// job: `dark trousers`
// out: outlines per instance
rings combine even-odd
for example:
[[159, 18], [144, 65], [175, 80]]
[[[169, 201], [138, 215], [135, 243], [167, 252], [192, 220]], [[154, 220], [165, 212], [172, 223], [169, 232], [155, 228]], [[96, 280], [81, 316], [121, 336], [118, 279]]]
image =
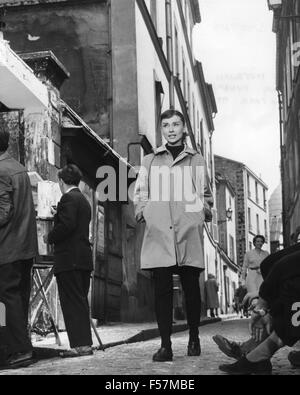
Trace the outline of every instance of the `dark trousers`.
[[28, 318], [29, 304], [31, 289], [31, 272], [33, 264], [33, 259], [30, 260], [20, 261], [0, 266], [0, 302], [4, 304], [6, 309], [6, 327], [3, 332], [3, 340], [7, 355], [24, 352], [28, 352], [32, 350], [32, 347], [27, 328], [28, 324]]
[[60, 273], [56, 275], [61, 306], [68, 335], [71, 348], [75, 348], [85, 346], [92, 346], [93, 342], [92, 340], [90, 320], [90, 312], [88, 298], [90, 284], [91, 272], [79, 270], [77, 271], [72, 271]]
[[215, 309], [210, 309], [210, 314], [211, 318], [219, 317], [218, 316], [218, 309], [217, 308]]
[[186, 304], [187, 320], [190, 331], [190, 340], [198, 340], [201, 311], [201, 298], [199, 280], [201, 270], [193, 267], [181, 267], [175, 266], [168, 268], [158, 268], [153, 270], [154, 276], [155, 300], [155, 307], [157, 320], [163, 347], [171, 347], [171, 340], [173, 317], [173, 274], [178, 274], [180, 277], [185, 297]]

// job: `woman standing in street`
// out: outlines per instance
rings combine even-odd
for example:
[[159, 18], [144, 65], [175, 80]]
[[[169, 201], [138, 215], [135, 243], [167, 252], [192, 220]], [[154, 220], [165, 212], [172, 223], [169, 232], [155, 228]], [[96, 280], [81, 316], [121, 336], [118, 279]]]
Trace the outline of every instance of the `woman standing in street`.
[[204, 210], [205, 204], [213, 204], [212, 197], [207, 182], [207, 177], [204, 159], [200, 154], [185, 144], [185, 118], [179, 111], [169, 110], [161, 115], [161, 130], [167, 144], [157, 149], [156, 153], [149, 155], [144, 158], [135, 191], [135, 209], [137, 222], [146, 222], [144, 238], [141, 256], [141, 269], [153, 271], [155, 294], [155, 305], [157, 320], [161, 338], [161, 347], [153, 357], [153, 361], [158, 362], [172, 361], [173, 357], [171, 340], [173, 316], [173, 274], [179, 274], [185, 295], [187, 316], [190, 333], [188, 347], [188, 356], [200, 356], [201, 350], [199, 335], [199, 329], [201, 310], [201, 301], [199, 281], [200, 273], [204, 270], [203, 229], [205, 217]]
[[254, 238], [253, 243], [256, 248], [246, 253], [244, 260], [244, 262], [242, 274], [242, 278], [245, 283], [246, 288], [248, 293], [258, 293], [260, 287], [263, 281], [263, 278], [261, 274], [260, 267], [263, 260], [269, 256], [268, 252], [263, 250], [262, 248], [266, 241], [264, 236], [258, 235]]
[[205, 284], [206, 305], [208, 311], [209, 309], [210, 311], [210, 317], [213, 318], [218, 317], [218, 310], [220, 306], [219, 301], [219, 297], [218, 293], [219, 289], [219, 284], [218, 284], [215, 276], [209, 273], [208, 278], [208, 279]]

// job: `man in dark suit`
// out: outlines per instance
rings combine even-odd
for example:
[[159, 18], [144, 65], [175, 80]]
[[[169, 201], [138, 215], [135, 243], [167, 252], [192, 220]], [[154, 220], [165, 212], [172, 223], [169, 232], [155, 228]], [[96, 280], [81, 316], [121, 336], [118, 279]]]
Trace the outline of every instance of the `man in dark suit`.
[[36, 216], [32, 196], [31, 184], [26, 169], [18, 162], [11, 157], [7, 151], [9, 143], [9, 132], [0, 127], [0, 303], [5, 306], [6, 314], [6, 328], [2, 332], [0, 348], [4, 361], [5, 368], [15, 368], [29, 365], [32, 361], [32, 346], [27, 331], [29, 303], [31, 287], [31, 271], [33, 264], [33, 260], [37, 255], [38, 251], [37, 242]]
[[93, 269], [91, 246], [89, 240], [89, 226], [91, 219], [91, 209], [90, 205], [78, 187], [82, 177], [81, 173], [77, 166], [73, 165], [67, 165], [58, 174], [60, 188], [63, 194], [57, 208], [57, 213], [54, 209], [54, 227], [48, 236], [48, 242], [54, 245], [54, 251], [55, 265], [54, 270], [57, 280], [59, 295], [66, 327], [70, 343], [71, 350], [61, 354], [62, 357], [76, 357], [89, 355], [93, 355], [92, 346], [92, 340], [88, 296], [90, 285], [91, 273]]

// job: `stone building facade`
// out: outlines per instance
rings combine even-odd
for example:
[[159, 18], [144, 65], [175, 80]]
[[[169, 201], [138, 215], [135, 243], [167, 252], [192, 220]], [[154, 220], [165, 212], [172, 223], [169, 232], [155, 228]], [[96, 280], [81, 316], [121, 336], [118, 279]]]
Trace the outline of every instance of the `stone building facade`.
[[258, 176], [242, 163], [219, 156], [215, 156], [215, 164], [216, 172], [231, 183], [234, 189], [236, 196], [236, 211], [235, 215], [236, 221], [236, 229], [237, 235], [236, 239], [237, 247], [237, 264], [242, 267], [245, 253], [253, 248], [253, 238], [258, 234], [263, 235], [267, 241], [265, 248], [270, 252], [269, 219], [267, 200], [267, 195], [268, 187]]
[[[100, 320], [120, 320], [121, 288], [123, 278], [122, 265], [112, 265], [122, 254], [123, 241], [126, 230], [123, 226], [122, 217], [126, 215], [126, 202], [113, 201], [101, 202], [97, 193], [97, 170], [104, 165], [114, 167], [117, 175], [121, 174], [127, 178], [128, 171], [132, 170], [128, 163], [123, 159], [83, 121], [81, 117], [60, 98], [60, 89], [64, 81], [69, 77], [69, 73], [51, 51], [28, 53], [18, 56], [10, 47], [7, 41], [0, 39], [0, 121], [5, 128], [9, 130], [11, 135], [10, 152], [12, 156], [26, 167], [31, 178], [37, 213], [39, 197], [36, 183], [43, 181], [57, 183], [57, 171], [67, 163], [74, 163], [83, 171], [83, 181], [80, 186], [90, 203], [92, 210], [92, 221], [90, 231], [90, 240], [93, 246], [95, 273], [93, 280], [91, 297], [93, 316]], [[115, 282], [110, 286], [111, 297], [102, 297], [98, 291], [97, 270], [105, 272], [101, 275], [108, 281], [114, 276]], [[52, 288], [53, 280], [46, 285], [53, 309], [58, 312], [57, 293]], [[52, 257], [49, 249], [38, 257], [37, 263], [51, 262]], [[36, 217], [39, 231], [44, 232], [50, 219]], [[110, 266], [110, 273], [107, 274], [107, 261], [115, 259]], [[39, 233], [39, 242], [41, 247], [43, 233]], [[60, 315], [52, 313], [58, 318], [57, 324], [60, 325]], [[106, 303], [106, 310], [101, 304]], [[113, 290], [117, 296], [113, 297]], [[37, 303], [36, 310], [41, 303]], [[117, 235], [114, 229], [118, 229]]]
[[219, 248], [220, 266], [221, 270], [219, 274], [220, 290], [220, 303], [223, 312], [228, 313], [233, 301], [235, 292], [238, 287], [240, 271], [240, 268], [237, 263], [237, 244], [236, 239], [237, 235], [236, 226], [236, 194], [233, 187], [226, 177], [216, 173], [217, 200], [216, 205], [218, 216]]
[[299, 234], [300, 230], [299, 215], [300, 217], [300, 201], [299, 197], [300, 185], [299, 181], [300, 167], [300, 141], [299, 137], [300, 123], [300, 104], [299, 55], [300, 29], [299, 21], [300, 15], [300, 1], [288, 0], [277, 1], [269, 2], [269, 5], [274, 14], [273, 29], [277, 45], [276, 70], [276, 87], [279, 103], [280, 132], [281, 160], [282, 196], [282, 202], [283, 206], [282, 215], [284, 246], [288, 246], [295, 241], [295, 237]]
[[[198, 0], [24, 0], [1, 0], [0, 4], [6, 9], [6, 28], [5, 35], [17, 53], [38, 52], [50, 49], [70, 72], [70, 77], [61, 88], [61, 97], [84, 121], [106, 143], [133, 166], [139, 165], [144, 155], [154, 150], [163, 142], [158, 123], [160, 111], [173, 107], [182, 111], [186, 118], [190, 145], [201, 151], [206, 160], [212, 191], [216, 193], [215, 185], [213, 151], [214, 118], [217, 108], [212, 86], [206, 82], [202, 65], [193, 55], [193, 27], [202, 21]], [[106, 255], [101, 255], [95, 266], [95, 310], [96, 318], [109, 320], [140, 321], [153, 319], [153, 295], [151, 274], [140, 271], [140, 250], [144, 227], [135, 223], [132, 204], [111, 208], [111, 213], [106, 215], [101, 233], [104, 238]], [[218, 262], [218, 245], [217, 214], [215, 210], [213, 224], [205, 226], [205, 264], [208, 272], [216, 273]], [[205, 280], [204, 274], [200, 280], [203, 285]]]

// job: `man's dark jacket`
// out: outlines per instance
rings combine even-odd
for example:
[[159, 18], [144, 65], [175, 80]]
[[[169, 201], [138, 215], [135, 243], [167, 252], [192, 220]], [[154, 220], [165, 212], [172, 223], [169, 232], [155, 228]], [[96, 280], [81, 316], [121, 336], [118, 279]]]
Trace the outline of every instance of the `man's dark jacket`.
[[6, 152], [0, 156], [0, 265], [11, 263], [22, 260], [26, 260], [34, 258], [38, 253], [36, 218], [30, 181], [26, 169]]
[[91, 206], [77, 187], [64, 195], [58, 205], [56, 214], [54, 220], [54, 229], [49, 233], [48, 240], [50, 244], [54, 244], [55, 274], [76, 270], [93, 271], [93, 266], [91, 246], [89, 240], [89, 226], [91, 219]]
[[300, 338], [300, 326], [292, 326], [292, 318], [294, 313], [292, 309], [295, 303], [300, 303], [300, 244], [293, 246], [269, 256], [261, 265], [261, 268], [264, 280], [259, 293], [261, 298], [268, 302], [273, 320], [274, 330], [286, 346], [293, 346]]

